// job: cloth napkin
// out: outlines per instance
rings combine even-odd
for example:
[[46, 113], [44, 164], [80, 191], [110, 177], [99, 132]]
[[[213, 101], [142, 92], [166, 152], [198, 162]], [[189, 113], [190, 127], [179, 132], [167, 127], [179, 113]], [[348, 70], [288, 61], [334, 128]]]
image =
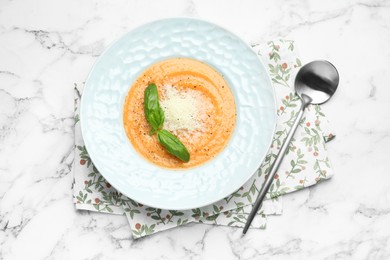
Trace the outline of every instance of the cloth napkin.
[[[73, 191], [73, 200], [77, 209], [105, 212], [115, 214], [125, 214], [130, 224], [134, 239], [192, 222], [221, 225], [243, 227], [258, 193], [287, 134], [293, 123], [300, 106], [300, 99], [294, 94], [293, 81], [294, 76], [302, 64], [292, 40], [277, 40], [262, 44], [252, 44], [253, 49], [261, 58], [269, 71], [276, 94], [278, 120], [275, 134], [270, 148], [261, 166], [251, 179], [231, 195], [211, 205], [205, 207], [182, 211], [157, 209], [138, 203], [116, 191], [103, 177], [94, 166], [84, 145], [80, 129], [78, 111], [83, 85], [75, 85], [75, 154]], [[325, 143], [333, 139], [335, 135], [320, 107], [312, 104], [308, 108], [283, 161], [276, 175], [267, 197], [252, 224], [250, 228], [266, 228], [266, 215], [282, 214], [282, 195], [316, 184], [333, 176], [326, 150]]]

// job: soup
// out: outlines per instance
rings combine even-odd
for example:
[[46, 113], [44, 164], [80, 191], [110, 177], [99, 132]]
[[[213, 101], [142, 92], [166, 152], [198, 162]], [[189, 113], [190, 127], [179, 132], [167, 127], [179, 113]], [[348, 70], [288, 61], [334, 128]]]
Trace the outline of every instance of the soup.
[[[123, 112], [123, 118], [125, 131], [128, 138], [136, 151], [149, 161], [161, 167], [178, 169], [198, 166], [212, 159], [225, 148], [234, 130], [236, 119], [236, 112], [234, 98], [228, 84], [220, 74], [210, 66], [202, 62], [186, 58], [172, 58], [155, 64], [145, 70], [136, 80], [131, 87], [124, 103]], [[146, 119], [144, 111], [144, 92], [149, 83], [156, 83], [161, 107], [164, 111], [165, 117], [163, 128], [174, 134], [186, 147], [190, 154], [190, 160], [186, 162], [181, 161], [166, 150], [158, 141], [156, 135], [150, 135], [151, 129]]]

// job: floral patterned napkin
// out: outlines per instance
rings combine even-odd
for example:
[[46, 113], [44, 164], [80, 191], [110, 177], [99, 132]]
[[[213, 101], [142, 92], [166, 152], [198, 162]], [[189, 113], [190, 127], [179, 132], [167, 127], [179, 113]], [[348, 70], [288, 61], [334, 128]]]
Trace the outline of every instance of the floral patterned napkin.
[[[117, 192], [100, 174], [93, 164], [85, 148], [80, 131], [78, 113], [81, 87], [76, 85], [75, 112], [75, 163], [74, 167], [73, 200], [77, 209], [89, 210], [119, 214], [125, 214], [128, 219], [134, 238], [138, 238], [146, 235], [192, 222], [243, 227], [265, 177], [269, 172], [276, 155], [294, 120], [300, 105], [300, 99], [294, 95], [293, 82], [294, 76], [301, 64], [294, 46], [294, 42], [290, 40], [270, 41], [266, 44], [253, 44], [252, 46], [257, 54], [262, 58], [268, 69], [276, 92], [278, 111], [278, 123], [271, 147], [264, 161], [259, 169], [249, 181], [234, 193], [220, 201], [206, 207], [183, 211], [155, 209], [138, 203]], [[281, 195], [307, 187], [329, 178], [333, 175], [325, 147], [325, 142], [332, 140], [335, 135], [329, 126], [329, 123], [319, 106], [309, 106], [283, 161], [278, 171], [265, 201], [257, 216], [252, 224], [251, 228], [266, 228], [266, 215], [282, 213]]]

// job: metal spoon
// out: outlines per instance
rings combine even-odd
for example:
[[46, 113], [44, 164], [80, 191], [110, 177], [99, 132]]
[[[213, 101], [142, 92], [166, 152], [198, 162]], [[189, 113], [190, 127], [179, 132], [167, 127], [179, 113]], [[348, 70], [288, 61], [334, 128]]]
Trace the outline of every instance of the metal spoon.
[[293, 136], [301, 120], [305, 110], [309, 104], [322, 104], [328, 101], [334, 95], [339, 83], [339, 75], [337, 70], [334, 65], [327, 61], [318, 60], [308, 63], [301, 68], [296, 76], [294, 85], [296, 94], [298, 95], [302, 102], [301, 108], [277, 156], [270, 172], [258, 195], [258, 196], [249, 215], [245, 226], [242, 232], [245, 234], [262, 203], [273, 181], [274, 176], [280, 165]]

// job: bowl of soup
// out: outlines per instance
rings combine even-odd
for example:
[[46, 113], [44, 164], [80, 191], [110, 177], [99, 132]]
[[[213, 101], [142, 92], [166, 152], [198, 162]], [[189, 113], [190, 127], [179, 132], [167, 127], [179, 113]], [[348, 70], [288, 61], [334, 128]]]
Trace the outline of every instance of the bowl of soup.
[[[135, 149], [147, 160], [159, 166], [172, 169], [184, 169], [199, 166], [217, 156], [226, 146], [235, 128], [236, 116], [234, 97], [226, 80], [213, 68], [209, 65], [194, 59], [184, 58], [171, 58], [152, 65], [141, 74], [132, 85], [125, 100], [123, 118], [126, 134]], [[158, 141], [156, 135], [150, 135], [151, 128], [148, 124], [144, 111], [144, 93], [147, 86], [152, 83], [156, 84], [159, 93], [161, 106], [165, 115], [163, 127], [174, 134], [185, 145], [189, 152], [190, 158], [188, 162], [183, 162], [168, 152]]]
[[[87, 78], [81, 102], [80, 119], [83, 138], [92, 161], [101, 174], [119, 191], [137, 202], [158, 208], [178, 210], [196, 208], [207, 205], [222, 199], [240, 188], [257, 170], [269, 149], [276, 122], [275, 96], [269, 77], [263, 64], [251, 48], [238, 37], [220, 26], [201, 20], [185, 18], [172, 18], [149, 23], [134, 29], [123, 36], [106, 49], [96, 62]], [[161, 110], [160, 123], [156, 131], [152, 126], [155, 119], [145, 112], [146, 90], [151, 84], [155, 85], [158, 96], [157, 108]], [[189, 160], [182, 161], [174, 153], [176, 139], [180, 142], [189, 154]], [[173, 139], [169, 139], [168, 145], [160, 140], [158, 132], [163, 130], [169, 132]]]

